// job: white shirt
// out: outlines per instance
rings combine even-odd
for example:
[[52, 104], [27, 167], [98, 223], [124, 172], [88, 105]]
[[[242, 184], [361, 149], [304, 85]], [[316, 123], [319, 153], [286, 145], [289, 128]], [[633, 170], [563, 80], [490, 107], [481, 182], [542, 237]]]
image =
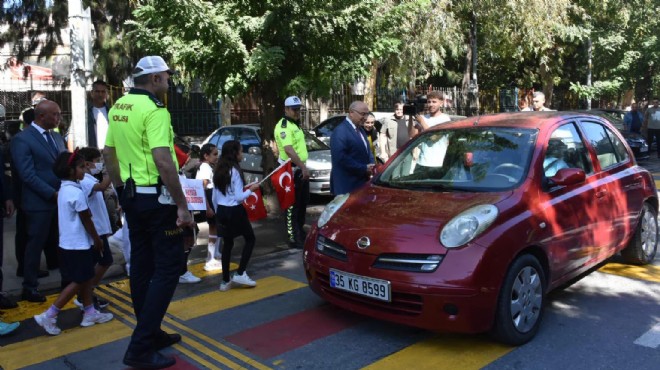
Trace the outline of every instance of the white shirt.
[[208, 180], [209, 182], [206, 187], [206, 189], [213, 189], [213, 170], [209, 163], [205, 162], [204, 162], [200, 164], [200, 165], [195, 178], [199, 180]]
[[95, 177], [88, 173], [86, 173], [84, 178], [79, 182], [83, 193], [87, 196], [89, 208], [92, 214], [92, 218], [97, 232], [99, 236], [108, 235], [112, 234], [112, 230], [109, 217], [104, 199], [103, 192], [93, 190], [93, 187], [99, 182]]
[[[433, 144], [422, 143], [420, 146], [420, 152], [417, 164], [426, 167], [442, 167], [448, 146], [448, 139], [445, 135]], [[423, 116], [429, 128], [450, 121], [450, 117], [443, 113], [437, 116], [431, 117], [428, 115]]]
[[92, 111], [96, 124], [96, 130], [97, 144], [99, 150], [104, 148], [108, 127], [108, 113], [106, 107], [102, 107], [98, 108], [93, 106]]
[[84, 228], [79, 213], [89, 209], [86, 198], [79, 183], [68, 180], [62, 180], [62, 184], [58, 194], [58, 215], [59, 237], [59, 247], [66, 250], [87, 250], [93, 245], [93, 241], [91, 237]]
[[240, 204], [253, 193], [250, 189], [243, 191], [244, 185], [239, 173], [236, 169], [232, 167], [231, 172], [231, 183], [226, 190], [226, 195], [222, 193], [219, 189], [214, 187], [212, 197], [213, 205], [235, 206]]

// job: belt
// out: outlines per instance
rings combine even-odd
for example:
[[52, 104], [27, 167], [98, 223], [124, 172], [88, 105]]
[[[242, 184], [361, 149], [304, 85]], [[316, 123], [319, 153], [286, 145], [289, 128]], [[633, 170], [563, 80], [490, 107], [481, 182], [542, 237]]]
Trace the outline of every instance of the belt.
[[157, 187], [155, 186], [136, 186], [136, 193], [141, 194], [157, 194]]

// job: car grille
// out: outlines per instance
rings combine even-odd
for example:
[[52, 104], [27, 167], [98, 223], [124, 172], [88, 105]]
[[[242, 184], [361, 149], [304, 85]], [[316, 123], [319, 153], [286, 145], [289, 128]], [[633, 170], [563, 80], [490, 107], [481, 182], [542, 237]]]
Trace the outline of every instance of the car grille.
[[379, 256], [373, 266], [375, 268], [391, 270], [429, 273], [435, 271], [442, 261], [444, 257], [443, 255], [435, 254], [384, 254]]
[[316, 248], [318, 252], [325, 255], [336, 259], [344, 262], [348, 260], [347, 256], [347, 252], [345, 248], [339, 244], [333, 241], [322, 236], [318, 236], [316, 244]]
[[328, 275], [317, 272], [317, 276], [321, 289], [328, 294], [336, 297], [345, 301], [350, 301], [354, 303], [364, 305], [376, 310], [383, 311], [399, 315], [414, 316], [421, 314], [423, 305], [422, 297], [418, 295], [392, 291], [391, 294], [391, 302], [386, 302], [362, 296], [336, 289], [330, 287]]

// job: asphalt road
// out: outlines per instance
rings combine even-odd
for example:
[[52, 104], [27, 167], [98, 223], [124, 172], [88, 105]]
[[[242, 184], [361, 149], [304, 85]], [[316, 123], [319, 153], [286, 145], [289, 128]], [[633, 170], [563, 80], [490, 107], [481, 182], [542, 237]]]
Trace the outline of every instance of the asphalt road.
[[[439, 334], [371, 319], [332, 307], [316, 296], [307, 286], [302, 266], [301, 251], [285, 248], [278, 230], [280, 219], [270, 219], [262, 226], [261, 248], [247, 269], [259, 285], [253, 289], [236, 289], [225, 292], [218, 292], [219, 275], [203, 272], [200, 262], [193, 264], [190, 269], [204, 278], [200, 284], [179, 286], [164, 322], [164, 329], [182, 334], [185, 341], [164, 352], [177, 358], [175, 369], [217, 368], [280, 369], [587, 369], [660, 369], [660, 258], [649, 266], [638, 267], [621, 264], [616, 258], [565, 290], [553, 293], [548, 297], [541, 329], [533, 341], [521, 347], [506, 347], [493, 342], [485, 335]], [[87, 328], [78, 327], [82, 314], [71, 306], [60, 314], [59, 325], [66, 330], [58, 337], [47, 336], [31, 317], [45, 309], [56, 296], [51, 295], [47, 304], [21, 303], [19, 309], [0, 312], [0, 319], [7, 321], [21, 321], [21, 326], [15, 334], [0, 338], [0, 366], [4, 369], [122, 369], [121, 360], [134, 324], [126, 279], [120, 274], [97, 289], [98, 295], [111, 301], [108, 310], [117, 316], [112, 322]], [[310, 219], [317, 215], [326, 199], [315, 199], [310, 207]], [[646, 164], [660, 181], [660, 164], [654, 161]]]

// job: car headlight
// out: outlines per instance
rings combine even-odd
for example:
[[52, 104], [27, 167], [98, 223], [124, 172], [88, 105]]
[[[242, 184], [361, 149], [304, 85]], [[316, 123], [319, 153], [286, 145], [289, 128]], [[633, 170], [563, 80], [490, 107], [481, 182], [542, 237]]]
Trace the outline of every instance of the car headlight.
[[343, 194], [337, 196], [330, 202], [326, 206], [320, 216], [317, 223], [318, 227], [323, 227], [343, 204], [345, 203], [349, 196], [349, 194]]
[[454, 248], [459, 247], [469, 242], [491, 225], [498, 215], [499, 211], [495, 205], [480, 205], [471, 208], [458, 215], [446, 224], [441, 233], [440, 240], [443, 245], [447, 248]]
[[311, 179], [326, 178], [330, 176], [330, 174], [331, 170], [311, 170], [309, 171], [310, 177]]

